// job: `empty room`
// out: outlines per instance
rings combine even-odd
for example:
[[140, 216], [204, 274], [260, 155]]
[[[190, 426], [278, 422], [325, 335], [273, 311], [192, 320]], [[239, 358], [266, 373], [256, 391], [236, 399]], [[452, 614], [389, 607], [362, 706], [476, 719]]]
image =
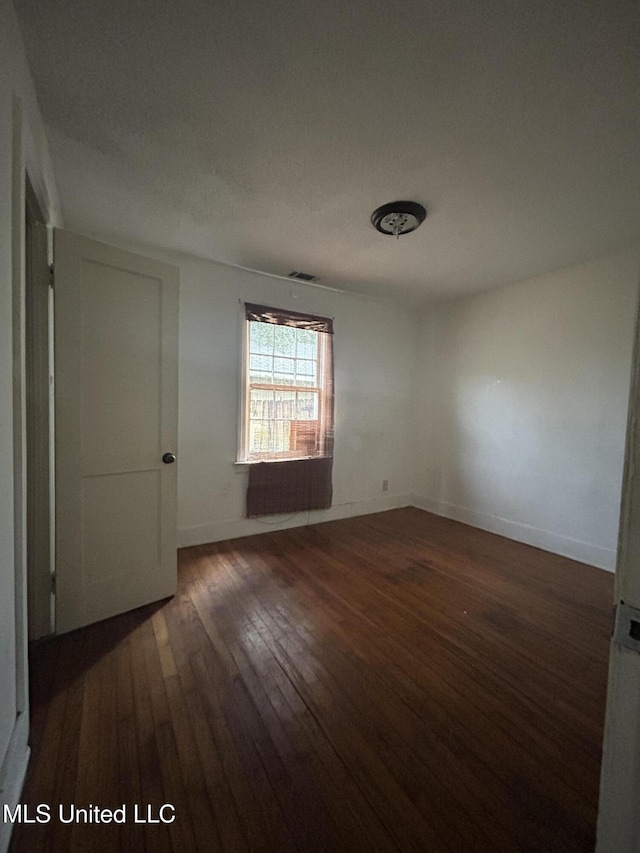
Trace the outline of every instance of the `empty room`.
[[65, 851], [425, 851], [435, 853], [640, 853], [640, 477], [640, 350], [636, 341], [640, 274], [640, 11], [630, 0], [569, 5], [556, 2], [296, 2], [0, 0], [0, 811], [0, 852]]

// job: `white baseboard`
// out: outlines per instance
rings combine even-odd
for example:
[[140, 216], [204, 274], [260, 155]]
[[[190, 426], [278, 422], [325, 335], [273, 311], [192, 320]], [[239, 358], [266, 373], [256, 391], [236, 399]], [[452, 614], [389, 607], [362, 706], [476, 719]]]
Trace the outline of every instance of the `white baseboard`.
[[28, 720], [28, 712], [23, 712], [16, 718], [16, 722], [0, 772], [0, 853], [6, 853], [9, 847], [13, 824], [3, 820], [4, 806], [8, 805], [12, 812], [20, 800], [30, 755], [28, 744], [29, 725]]
[[424, 496], [414, 495], [411, 504], [418, 508], [521, 542], [609, 571], [615, 571], [616, 549], [607, 549], [592, 543], [577, 540], [552, 532], [468, 508], [444, 502]]
[[411, 495], [390, 495], [370, 500], [335, 504], [326, 510], [315, 510], [280, 516], [271, 516], [258, 519], [254, 518], [231, 519], [210, 524], [178, 529], [178, 547], [186, 547], [248, 536], [266, 532], [303, 526], [368, 514], [411, 505]]
[[413, 506], [521, 542], [609, 571], [615, 571], [616, 551], [524, 524], [423, 496], [422, 495], [388, 495], [373, 500], [337, 504], [326, 510], [317, 510], [282, 516], [272, 516], [259, 519], [238, 518], [178, 529], [178, 547], [186, 547], [254, 535], [265, 532], [286, 529], [383, 511], [406, 506]]

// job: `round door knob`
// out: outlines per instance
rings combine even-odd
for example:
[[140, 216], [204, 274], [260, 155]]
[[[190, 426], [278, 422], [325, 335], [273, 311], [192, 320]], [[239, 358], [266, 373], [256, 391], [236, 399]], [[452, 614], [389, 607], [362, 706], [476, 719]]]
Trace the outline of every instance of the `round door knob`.
[[166, 464], [170, 464], [176, 461], [176, 456], [172, 453], [165, 453], [162, 457], [162, 461]]

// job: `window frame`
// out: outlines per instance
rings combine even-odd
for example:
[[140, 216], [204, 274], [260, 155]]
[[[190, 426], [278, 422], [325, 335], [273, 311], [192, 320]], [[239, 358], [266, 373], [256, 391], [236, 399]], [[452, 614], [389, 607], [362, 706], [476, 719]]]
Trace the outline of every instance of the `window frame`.
[[[326, 433], [328, 413], [327, 388], [327, 378], [328, 360], [327, 355], [328, 337], [326, 333], [316, 332], [318, 339], [317, 377], [319, 384], [315, 386], [278, 385], [277, 383], [256, 383], [252, 385], [250, 381], [250, 323], [259, 322], [246, 316], [244, 303], [242, 306], [241, 320], [242, 326], [242, 362], [240, 374], [241, 387], [239, 398], [238, 439], [237, 465], [251, 465], [264, 462], [273, 463], [306, 459], [321, 458], [328, 454], [321, 452], [302, 455], [290, 455], [290, 450], [274, 456], [271, 452], [267, 459], [259, 456], [250, 457], [249, 451], [250, 439], [251, 412], [250, 400], [252, 387], [259, 387], [265, 390], [273, 389], [291, 391], [303, 390], [318, 393], [318, 434], [323, 437]], [[295, 317], [297, 312], [291, 311], [291, 316]], [[283, 309], [280, 313], [287, 314]], [[309, 423], [316, 423], [310, 419]]]

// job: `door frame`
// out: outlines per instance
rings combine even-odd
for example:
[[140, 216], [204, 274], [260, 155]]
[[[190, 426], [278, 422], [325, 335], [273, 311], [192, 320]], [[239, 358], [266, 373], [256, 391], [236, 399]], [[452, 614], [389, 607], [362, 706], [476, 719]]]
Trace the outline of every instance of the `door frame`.
[[[12, 334], [11, 353], [13, 372], [12, 397], [12, 423], [13, 451], [11, 459], [13, 487], [13, 559], [14, 625], [15, 703], [16, 717], [5, 754], [0, 756], [0, 803], [13, 807], [19, 800], [30, 754], [28, 743], [29, 727], [27, 602], [27, 521], [26, 350], [25, 327], [26, 295], [26, 230], [27, 204], [35, 204], [45, 224], [51, 221], [52, 211], [47, 182], [26, 122], [21, 98], [13, 94], [11, 117], [11, 326]], [[11, 831], [11, 823], [0, 823], [0, 851], [8, 847]], [[27, 172], [30, 176], [30, 199], [27, 203]]]
[[[640, 853], [640, 690], [640, 653], [620, 645], [614, 636], [611, 641], [599, 803], [596, 853]], [[632, 363], [623, 483], [614, 595], [616, 607], [623, 603], [640, 610], [640, 304], [637, 315]]]
[[54, 530], [53, 507], [54, 502], [52, 421], [53, 415], [52, 326], [53, 302], [49, 268], [49, 235], [37, 197], [27, 173], [25, 179], [25, 384], [26, 472], [28, 635], [30, 642], [53, 633], [54, 625], [52, 601], [53, 593], [53, 534]]

